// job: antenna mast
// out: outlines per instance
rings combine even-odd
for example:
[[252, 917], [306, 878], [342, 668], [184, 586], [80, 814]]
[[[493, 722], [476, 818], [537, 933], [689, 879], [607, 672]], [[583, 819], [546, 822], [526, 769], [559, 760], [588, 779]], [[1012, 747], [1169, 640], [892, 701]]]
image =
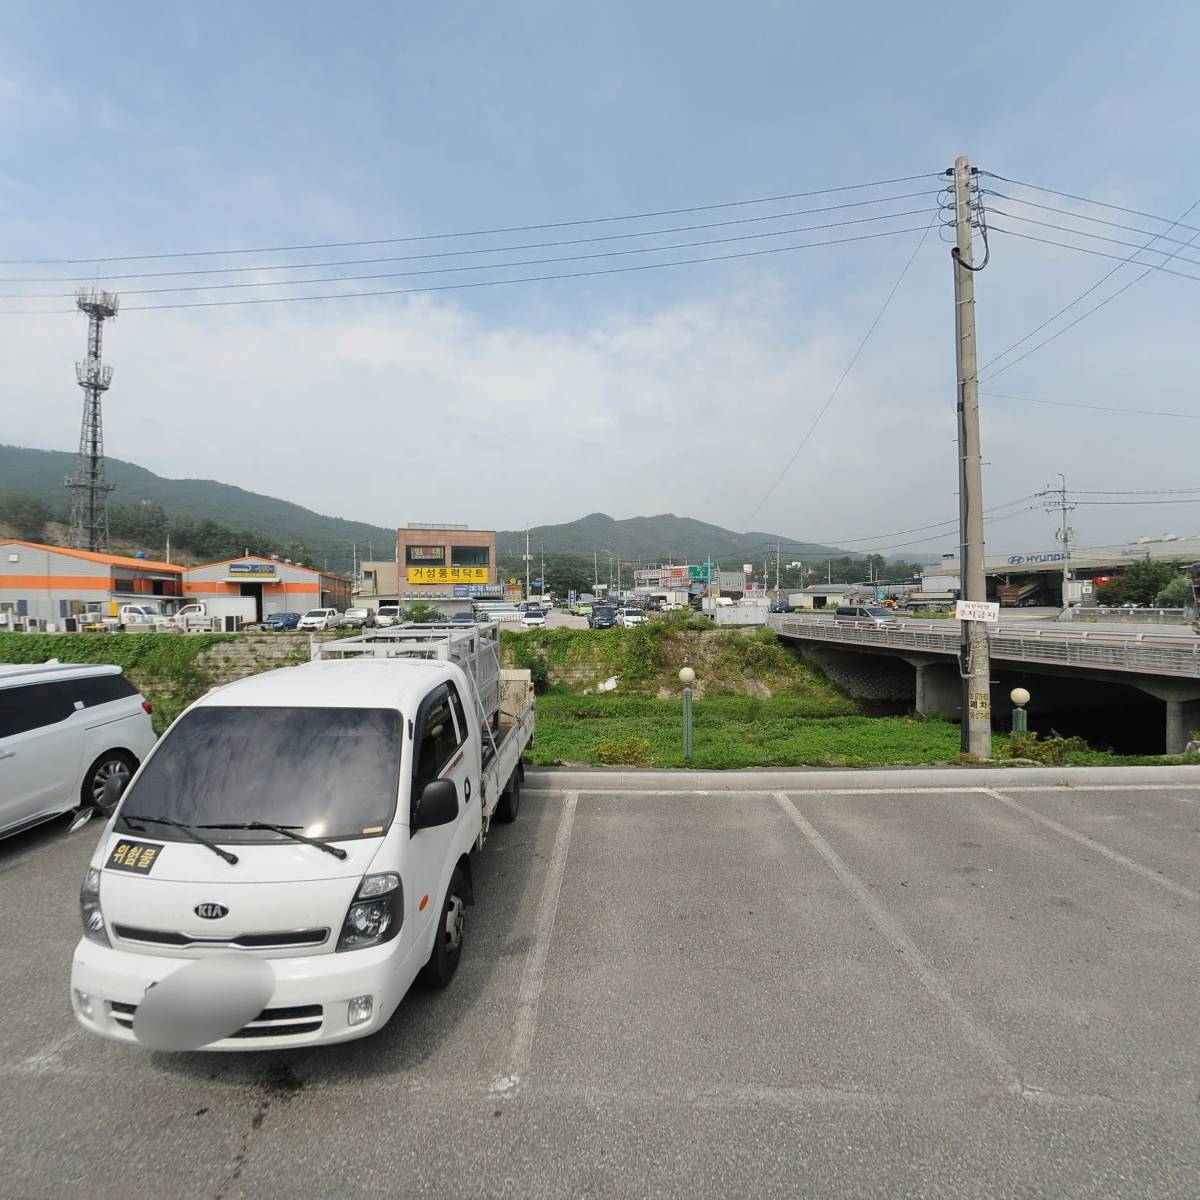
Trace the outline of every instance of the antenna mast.
[[102, 344], [103, 322], [116, 316], [120, 300], [116, 294], [94, 289], [80, 289], [76, 294], [77, 307], [89, 317], [87, 359], [76, 363], [77, 382], [84, 391], [85, 397], [78, 456], [75, 474], [66, 479], [65, 484], [71, 495], [71, 541], [74, 548], [94, 551], [106, 549], [109, 541], [108, 496], [115, 486], [106, 480], [103, 447], [101, 397], [111, 384], [112, 367], [102, 365]]

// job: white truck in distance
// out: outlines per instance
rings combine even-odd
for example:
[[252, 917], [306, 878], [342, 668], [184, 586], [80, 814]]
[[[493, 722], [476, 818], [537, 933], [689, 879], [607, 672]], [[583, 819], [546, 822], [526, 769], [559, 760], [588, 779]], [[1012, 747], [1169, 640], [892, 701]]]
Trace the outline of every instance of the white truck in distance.
[[450, 982], [463, 949], [465, 907], [473, 902], [472, 852], [483, 846], [492, 820], [512, 821], [519, 807], [523, 752], [533, 737], [533, 700], [528, 671], [500, 671], [497, 625], [405, 627], [312, 646], [314, 662], [250, 677], [212, 691], [180, 715], [130, 781], [114, 780], [105, 798], [111, 814], [86, 873], [80, 899], [83, 930], [71, 973], [71, 1004], [81, 1025], [92, 1034], [161, 1049], [253, 1050], [327, 1043], [365, 1036], [383, 1028], [418, 974], [436, 986]]
[[250, 596], [229, 596], [187, 603], [169, 618], [170, 626], [186, 631], [209, 631], [219, 627], [227, 617], [235, 618], [240, 626], [255, 623], [257, 615], [257, 604], [255, 598]]

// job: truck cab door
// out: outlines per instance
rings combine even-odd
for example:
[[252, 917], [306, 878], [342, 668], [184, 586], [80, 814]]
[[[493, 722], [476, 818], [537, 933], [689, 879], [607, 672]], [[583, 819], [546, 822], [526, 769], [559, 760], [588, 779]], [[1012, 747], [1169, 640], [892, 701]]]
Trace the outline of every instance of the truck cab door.
[[[426, 696], [419, 707], [414, 726], [413, 760], [410, 795], [410, 844], [408, 853], [411, 869], [406, 872], [406, 919], [412, 919], [422, 939], [428, 936], [430, 922], [441, 917], [444, 889], [457, 854], [454, 847], [459, 840], [464, 817], [470, 807], [479, 803], [472, 778], [473, 770], [470, 737], [456, 723], [449, 690], [452, 685], [442, 684]], [[448, 824], [422, 827], [420, 819], [420, 797], [428, 784], [440, 778], [454, 782], [458, 798], [458, 817]]]

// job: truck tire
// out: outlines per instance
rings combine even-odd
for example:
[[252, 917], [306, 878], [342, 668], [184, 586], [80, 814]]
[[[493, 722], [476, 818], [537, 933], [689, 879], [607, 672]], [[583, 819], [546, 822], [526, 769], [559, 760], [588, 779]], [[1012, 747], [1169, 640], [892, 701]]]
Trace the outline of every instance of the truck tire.
[[494, 818], [500, 823], [511, 823], [516, 820], [520, 805], [521, 773], [519, 767], [513, 772], [506, 789], [502, 792], [494, 811]]
[[460, 960], [465, 926], [466, 888], [461, 869], [457, 867], [451, 878], [443, 904], [430, 958], [420, 973], [420, 981], [428, 987], [442, 988], [448, 985], [456, 973]]

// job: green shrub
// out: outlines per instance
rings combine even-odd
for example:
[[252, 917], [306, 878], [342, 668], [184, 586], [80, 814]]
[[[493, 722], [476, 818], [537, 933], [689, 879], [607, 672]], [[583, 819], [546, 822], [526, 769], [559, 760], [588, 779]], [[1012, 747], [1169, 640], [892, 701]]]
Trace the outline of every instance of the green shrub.
[[1068, 763], [1072, 755], [1089, 751], [1090, 747], [1085, 739], [1075, 736], [1065, 737], [1053, 731], [1044, 739], [1040, 739], [1036, 731], [1013, 733], [1006, 742], [998, 742], [995, 749], [996, 757], [1026, 759], [1045, 765], [1061, 766]]
[[646, 739], [630, 736], [621, 741], [613, 740], [604, 742], [595, 747], [593, 753], [600, 762], [607, 765], [629, 765], [642, 766], [649, 765], [651, 761], [650, 745]]

